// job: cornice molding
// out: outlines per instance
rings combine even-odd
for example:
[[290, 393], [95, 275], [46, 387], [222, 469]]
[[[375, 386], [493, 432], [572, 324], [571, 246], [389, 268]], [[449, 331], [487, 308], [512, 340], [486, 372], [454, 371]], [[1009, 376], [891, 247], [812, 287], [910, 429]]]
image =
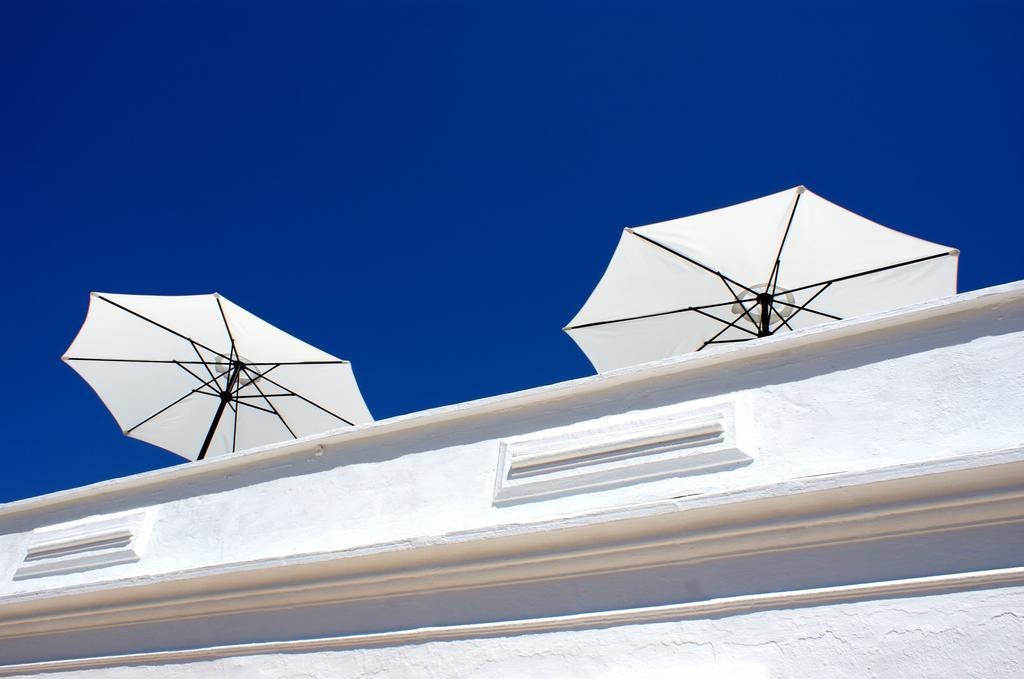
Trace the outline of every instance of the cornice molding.
[[1024, 448], [1013, 449], [877, 470], [810, 478], [733, 492], [685, 498], [526, 523], [419, 538], [342, 551], [223, 565], [157, 576], [78, 586], [0, 598], [0, 637], [7, 638], [166, 620], [502, 585], [781, 551], [1024, 521]]
[[777, 609], [841, 604], [880, 598], [909, 597], [1024, 585], [1024, 568], [1012, 568], [853, 585], [727, 597], [696, 602], [601, 612], [495, 622], [418, 628], [379, 633], [350, 635], [336, 637], [214, 646], [176, 650], [5, 665], [0, 665], [0, 676], [146, 665], [163, 665], [209, 661], [224, 658], [284, 653], [310, 653], [505, 636], [600, 628], [631, 624], [646, 624], [752, 613]]

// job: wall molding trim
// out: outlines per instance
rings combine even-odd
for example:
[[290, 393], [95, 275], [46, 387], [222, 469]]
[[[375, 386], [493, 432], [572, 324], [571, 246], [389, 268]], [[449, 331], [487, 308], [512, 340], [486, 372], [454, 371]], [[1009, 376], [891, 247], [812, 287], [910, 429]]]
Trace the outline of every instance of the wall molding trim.
[[752, 428], [747, 417], [737, 417], [739, 398], [734, 397], [708, 405], [679, 405], [604, 417], [506, 439], [500, 442], [494, 500], [495, 505], [542, 499], [670, 477], [722, 471], [752, 462]]
[[878, 598], [901, 598], [1024, 585], [1024, 567], [1011, 568], [842, 586], [729, 597], [670, 605], [496, 622], [418, 628], [385, 632], [334, 637], [227, 645], [175, 650], [4, 665], [0, 665], [0, 676], [146, 665], [207, 661], [224, 658], [282, 653], [311, 653], [421, 643], [599, 628], [633, 624], [647, 624], [753, 613], [775, 609], [842, 604]]
[[70, 573], [133, 562], [140, 560], [156, 507], [146, 509], [94, 516], [70, 522], [37, 528], [32, 532], [22, 560], [13, 574], [13, 579], [18, 580]]
[[656, 565], [691, 563], [726, 557], [868, 541], [947, 530], [1013, 523], [1024, 521], [1024, 449], [1017, 448], [891, 468], [811, 478], [738, 491], [677, 499], [535, 522], [411, 539], [349, 550], [218, 566], [138, 579], [94, 583], [0, 598], [0, 637], [7, 638], [214, 615], [464, 589], [630, 570]]

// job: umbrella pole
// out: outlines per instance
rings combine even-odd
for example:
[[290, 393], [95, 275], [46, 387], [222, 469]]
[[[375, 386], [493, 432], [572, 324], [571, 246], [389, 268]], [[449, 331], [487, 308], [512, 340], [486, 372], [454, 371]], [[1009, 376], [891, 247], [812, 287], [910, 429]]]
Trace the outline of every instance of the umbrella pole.
[[770, 326], [772, 303], [772, 296], [766, 293], [757, 294], [757, 301], [760, 307], [760, 323], [758, 329], [758, 337], [764, 337], [770, 335]]
[[240, 363], [233, 370], [226, 388], [221, 394], [219, 405], [196, 461], [204, 459], [220, 420], [227, 405], [231, 398], [231, 392], [238, 375], [240, 368]]

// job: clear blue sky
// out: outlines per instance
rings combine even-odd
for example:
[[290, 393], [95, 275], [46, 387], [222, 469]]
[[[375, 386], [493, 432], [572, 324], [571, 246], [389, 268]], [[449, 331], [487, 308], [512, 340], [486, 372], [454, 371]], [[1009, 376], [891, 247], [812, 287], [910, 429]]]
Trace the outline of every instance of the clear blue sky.
[[125, 438], [89, 386], [58, 360], [84, 319], [89, 290], [176, 295], [217, 291], [306, 341], [353, 362], [365, 398], [377, 419], [591, 374], [590, 364], [561, 329], [586, 298], [608, 261], [621, 228], [711, 209], [799, 184], [886, 225], [961, 249], [961, 291], [1024, 278], [1019, 211], [1024, 153], [1024, 19], [1020, 3], [642, 3], [139, 2], [7, 0], [0, 11], [0, 215], [5, 302], [1, 502], [185, 462], [168, 452]]

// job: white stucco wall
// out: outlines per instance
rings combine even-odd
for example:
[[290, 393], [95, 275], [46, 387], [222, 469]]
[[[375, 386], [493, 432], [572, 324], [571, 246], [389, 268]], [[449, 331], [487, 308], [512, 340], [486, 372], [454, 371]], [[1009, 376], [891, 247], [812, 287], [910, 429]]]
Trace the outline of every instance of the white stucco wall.
[[[576, 381], [397, 418], [289, 444], [0, 506], [0, 675], [123, 676], [816, 676], [1019, 676], [1024, 657], [1024, 360], [1024, 284], [1016, 283], [875, 317], [851, 320]], [[639, 479], [642, 461], [660, 459], [656, 450], [618, 455], [602, 488], [505, 502], [494, 500], [504, 448], [568, 456], [567, 484], [594, 468], [577, 450], [653, 433], [657, 423], [729, 411], [725, 447], [739, 451], [719, 468], [685, 468], [700, 445], [676, 454], [677, 475]], [[132, 542], [138, 561], [23, 578], [26, 553], [48, 526], [147, 509]]]
[[[763, 612], [720, 620], [701, 620], [443, 641], [336, 651], [284, 652], [103, 668], [102, 676], [117, 679], [145, 676], [163, 679], [201, 677], [250, 677], [254, 679], [295, 679], [313, 677], [436, 677], [440, 678], [605, 677], [696, 679], [740, 679], [830, 677], [857, 679], [879, 679], [935, 677], [1020, 677], [1024, 669], [1020, 653], [1024, 589], [1017, 588], [987, 592], [868, 602], [817, 608]], [[75, 679], [99, 675], [96, 669], [34, 675]]]

